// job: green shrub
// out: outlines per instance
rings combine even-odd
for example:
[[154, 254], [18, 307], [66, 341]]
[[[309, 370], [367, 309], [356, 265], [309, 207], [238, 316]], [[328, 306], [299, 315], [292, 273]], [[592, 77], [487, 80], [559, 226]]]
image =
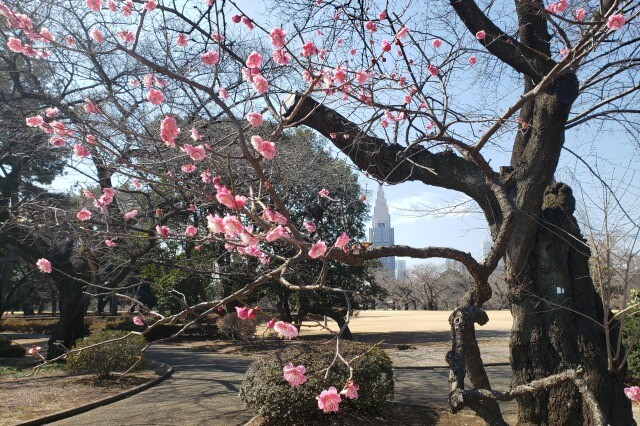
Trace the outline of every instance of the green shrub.
[[0, 358], [19, 358], [25, 356], [26, 352], [25, 348], [19, 345], [9, 343], [11, 344], [0, 347]]
[[256, 330], [256, 320], [241, 320], [234, 314], [229, 314], [222, 317], [217, 320], [216, 325], [219, 332], [223, 338], [241, 340], [248, 340], [254, 337]]
[[[331, 368], [327, 380], [324, 373], [335, 357], [335, 342], [326, 344], [304, 344], [292, 346], [259, 359], [250, 366], [241, 387], [240, 396], [249, 408], [257, 410], [262, 417], [281, 425], [303, 424], [323, 415], [318, 408], [316, 398], [322, 391], [332, 386], [339, 391], [343, 388], [349, 375], [348, 368], [339, 360]], [[348, 361], [355, 359], [351, 364], [353, 368], [353, 379], [359, 386], [359, 398], [354, 400], [343, 397], [340, 406], [340, 413], [346, 408], [374, 414], [379, 413], [385, 408], [387, 402], [393, 398], [394, 381], [391, 362], [387, 354], [379, 348], [365, 344], [347, 341], [340, 341], [341, 355]], [[295, 366], [302, 365], [306, 368], [307, 383], [292, 388], [283, 378], [283, 367], [291, 361]]]
[[[640, 327], [640, 310], [635, 308], [625, 319], [623, 329], [623, 342], [626, 350], [630, 350], [627, 360], [627, 384], [640, 385], [640, 341], [637, 341], [633, 347], [630, 346], [637, 331]], [[633, 301], [630, 303], [637, 303], [637, 301]]]
[[[144, 337], [137, 335], [130, 335], [123, 339], [112, 342], [105, 343], [77, 352], [70, 354], [67, 358], [67, 364], [69, 371], [73, 374], [95, 374], [99, 380], [108, 378], [113, 372], [120, 371], [124, 371], [131, 367], [137, 360], [146, 344]], [[76, 342], [75, 349], [84, 348], [106, 341], [121, 338], [129, 333], [122, 331], [115, 331], [105, 330], [96, 332], [85, 338], [81, 339]]]
[[52, 334], [58, 321], [56, 318], [44, 319], [22, 318], [5, 318], [0, 321], [0, 331], [7, 332], [11, 332], [27, 334]]
[[12, 341], [6, 337], [1, 335], [0, 336], [0, 349], [2, 349], [12, 344]]

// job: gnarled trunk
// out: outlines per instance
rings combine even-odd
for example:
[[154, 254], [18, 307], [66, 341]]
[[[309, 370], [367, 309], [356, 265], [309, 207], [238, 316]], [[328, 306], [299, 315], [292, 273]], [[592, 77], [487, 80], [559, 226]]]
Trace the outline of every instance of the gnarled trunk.
[[[608, 373], [604, 328], [601, 326], [603, 318], [603, 305], [590, 277], [588, 264], [589, 250], [583, 241], [573, 215], [575, 202], [569, 188], [562, 184], [553, 184], [548, 188], [542, 212], [539, 217], [533, 248], [512, 246], [507, 251], [507, 277], [509, 284], [509, 298], [514, 321], [511, 338], [511, 362], [514, 374], [513, 386], [583, 365], [586, 372], [584, 377], [610, 424], [621, 425], [634, 424], [630, 403], [622, 391], [625, 371], [615, 374]], [[573, 425], [594, 424], [590, 411], [585, 407], [580, 393], [575, 385], [570, 382], [550, 390], [524, 396], [518, 399], [519, 411], [518, 421], [522, 424], [544, 424]], [[514, 270], [511, 257], [521, 257], [523, 251], [529, 252], [525, 270]], [[613, 340], [619, 330], [612, 330]]]

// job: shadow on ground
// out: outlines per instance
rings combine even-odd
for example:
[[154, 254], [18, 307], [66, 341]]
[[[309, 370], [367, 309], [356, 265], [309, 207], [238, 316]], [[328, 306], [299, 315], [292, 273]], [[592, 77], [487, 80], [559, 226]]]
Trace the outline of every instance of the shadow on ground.
[[[421, 344], [439, 342], [449, 342], [451, 338], [449, 331], [425, 332], [399, 332], [396, 331], [392, 332], [354, 333], [354, 340], [374, 344], [384, 340], [384, 345], [413, 344]], [[510, 335], [510, 331], [482, 330], [476, 330], [476, 338], [480, 339], [489, 338], [507, 339]]]

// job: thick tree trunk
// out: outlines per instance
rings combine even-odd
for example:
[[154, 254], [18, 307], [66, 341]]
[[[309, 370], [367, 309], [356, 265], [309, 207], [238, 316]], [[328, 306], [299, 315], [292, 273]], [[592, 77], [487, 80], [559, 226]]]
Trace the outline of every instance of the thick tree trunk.
[[[575, 203], [571, 191], [566, 185], [554, 184], [548, 189], [536, 233], [534, 247], [509, 247], [507, 258], [507, 278], [509, 282], [509, 298], [514, 321], [511, 338], [511, 362], [514, 375], [513, 386], [583, 365], [586, 372], [584, 377], [610, 425], [634, 425], [630, 402], [622, 392], [625, 373], [612, 374], [607, 371], [607, 357], [604, 330], [602, 326], [603, 314], [602, 302], [589, 275], [589, 249], [584, 243], [572, 214]], [[577, 387], [571, 382], [547, 391], [530, 394], [518, 398], [519, 411], [518, 424], [586, 425], [594, 423]], [[512, 269], [511, 257], [520, 257], [524, 250], [528, 251], [527, 270]], [[616, 338], [618, 330], [612, 330], [612, 339]]]
[[[65, 279], [57, 283], [57, 287], [60, 295], [60, 318], [52, 335], [49, 341], [48, 346], [47, 358], [52, 359], [64, 353], [65, 348], [71, 349], [75, 341], [85, 335], [84, 317], [85, 309], [85, 299], [83, 295], [83, 287], [81, 283], [72, 279]], [[61, 342], [64, 348], [59, 346], [56, 342]]]

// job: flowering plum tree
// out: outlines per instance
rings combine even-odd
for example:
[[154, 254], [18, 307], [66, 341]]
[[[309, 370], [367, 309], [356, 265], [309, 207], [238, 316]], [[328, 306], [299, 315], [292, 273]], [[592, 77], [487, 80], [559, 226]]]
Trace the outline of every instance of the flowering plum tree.
[[[505, 424], [496, 401], [518, 398], [520, 423], [543, 424], [633, 424], [629, 401], [623, 393], [624, 369], [608, 369], [604, 324], [608, 316], [589, 276], [588, 255], [569, 241], [582, 238], [573, 215], [575, 204], [570, 187], [553, 180], [567, 131], [595, 120], [608, 120], [634, 128], [638, 85], [634, 77], [640, 40], [636, 22], [640, 6], [632, 0], [565, 1], [516, 0], [513, 4], [463, 0], [423, 7], [413, 2], [338, 1], [278, 2], [283, 26], [233, 1], [195, 0], [181, 3], [152, 0], [66, 0], [53, 2], [35, 1], [0, 3], [7, 47], [27, 63], [45, 61], [56, 65], [57, 85], [37, 87], [29, 94], [42, 103], [42, 113], [27, 118], [26, 124], [50, 136], [48, 148], [82, 163], [77, 169], [95, 178], [100, 192], [86, 193], [92, 205], [78, 209], [76, 226], [90, 239], [101, 240], [114, 251], [126, 241], [147, 247], [174, 239], [218, 247], [256, 273], [245, 285], [222, 299], [184, 307], [178, 314], [158, 318], [157, 324], [206, 313], [274, 281], [290, 290], [342, 292], [325, 284], [330, 260], [353, 265], [386, 256], [441, 257], [464, 263], [475, 283], [451, 317], [453, 345], [446, 359], [451, 367], [449, 400], [453, 412], [468, 406], [491, 424]], [[279, 167], [305, 167], [279, 159], [288, 129], [306, 125], [320, 133], [367, 175], [389, 185], [412, 180], [466, 194], [482, 209], [494, 242], [488, 257], [479, 260], [453, 247], [366, 246], [347, 234], [321, 235], [314, 224], [293, 215], [286, 202], [287, 192], [271, 178]], [[474, 326], [489, 320], [482, 308], [492, 295], [487, 279], [503, 257], [514, 324], [510, 345], [515, 388], [504, 394], [492, 391], [475, 341]], [[158, 197], [131, 211], [125, 203], [141, 184]], [[327, 412], [338, 410], [341, 395], [331, 387], [318, 397], [319, 408]], [[558, 286], [565, 288], [565, 309], [550, 311], [541, 303]], [[306, 261], [318, 262], [319, 272], [312, 278], [293, 280], [291, 270]], [[336, 197], [329, 188], [317, 187], [317, 199], [329, 203], [354, 203]], [[500, 149], [510, 155], [509, 165], [494, 169], [489, 162]], [[290, 324], [275, 324], [283, 336], [294, 337]], [[61, 116], [48, 117], [44, 108], [57, 108]], [[293, 249], [285, 255], [274, 248], [282, 245]], [[126, 223], [140, 217], [139, 228]], [[141, 256], [132, 256], [123, 271]], [[474, 389], [463, 388], [466, 376]], [[51, 259], [52, 274], [60, 267]]]

